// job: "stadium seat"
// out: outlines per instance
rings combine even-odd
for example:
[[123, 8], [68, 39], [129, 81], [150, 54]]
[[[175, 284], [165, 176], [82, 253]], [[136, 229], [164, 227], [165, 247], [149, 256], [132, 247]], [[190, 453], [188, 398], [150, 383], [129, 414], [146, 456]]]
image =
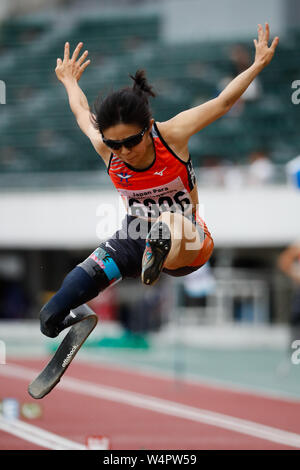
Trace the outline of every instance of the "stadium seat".
[[[0, 171], [25, 171], [89, 170], [98, 168], [98, 160], [94, 150], [80, 132], [69, 109], [65, 91], [57, 81], [54, 71], [57, 57], [62, 57], [64, 42], [68, 40], [73, 48], [81, 40], [92, 58], [92, 65], [80, 81], [91, 105], [99, 94], [130, 84], [128, 76], [140, 68], [144, 68], [158, 95], [157, 99], [151, 101], [154, 117], [161, 121], [169, 119], [177, 113], [213, 98], [220, 92], [220, 80], [233, 72], [229, 52], [234, 42], [209, 41], [175, 45], [165, 43], [161, 37], [161, 18], [154, 13], [137, 15], [97, 16], [86, 13], [63, 30], [56, 25], [55, 15], [43, 16], [34, 15], [4, 22], [0, 28], [0, 51], [2, 62], [1, 78], [7, 85], [7, 100], [5, 116], [0, 116]], [[195, 161], [200, 162], [203, 155], [212, 154], [233, 161], [245, 161], [250, 150], [266, 143], [271, 152], [271, 158], [277, 162], [299, 153], [300, 140], [298, 136], [298, 109], [291, 101], [292, 89], [286, 85], [293, 82], [298, 72], [298, 42], [300, 30], [294, 30], [288, 42], [283, 40], [273, 62], [261, 73], [262, 96], [256, 102], [247, 103], [241, 116], [235, 117], [233, 112], [204, 129], [191, 142], [191, 152]]]

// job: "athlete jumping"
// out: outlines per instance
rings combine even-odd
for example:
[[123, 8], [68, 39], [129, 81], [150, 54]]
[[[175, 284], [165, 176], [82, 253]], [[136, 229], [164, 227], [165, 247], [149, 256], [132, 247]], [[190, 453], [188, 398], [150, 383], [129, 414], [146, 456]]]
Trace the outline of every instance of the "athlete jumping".
[[104, 100], [98, 99], [92, 112], [85, 95], [77, 83], [90, 62], [87, 50], [79, 57], [83, 44], [78, 44], [71, 57], [69, 43], [65, 44], [63, 60], [57, 58], [56, 75], [66, 88], [70, 106], [80, 128], [89, 139], [107, 167], [107, 172], [126, 205], [127, 213], [120, 229], [110, 238], [102, 242], [88, 258], [74, 268], [65, 278], [60, 289], [42, 309], [40, 314], [41, 330], [46, 336], [55, 337], [70, 324], [66, 320], [70, 312], [89, 301], [109, 286], [125, 278], [135, 278], [140, 276], [144, 284], [151, 285], [157, 281], [161, 271], [174, 276], [182, 276], [198, 269], [207, 262], [213, 251], [213, 240], [204, 222], [197, 213], [198, 197], [197, 183], [188, 149], [189, 138], [228, 112], [259, 73], [270, 63], [279, 41], [276, 36], [269, 48], [269, 26], [266, 22], [265, 27], [258, 25], [258, 38], [254, 39], [255, 57], [253, 64], [236, 78], [215, 98], [201, 105], [182, 112], [165, 122], [157, 122], [153, 119], [149, 106], [149, 96], [155, 97], [152, 87], [148, 84], [144, 70], [137, 71], [133, 79], [133, 86], [111, 93]]

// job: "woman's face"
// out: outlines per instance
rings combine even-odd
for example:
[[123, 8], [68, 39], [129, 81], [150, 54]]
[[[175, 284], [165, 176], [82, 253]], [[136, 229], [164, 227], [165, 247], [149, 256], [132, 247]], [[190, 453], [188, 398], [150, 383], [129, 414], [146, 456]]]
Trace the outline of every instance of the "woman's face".
[[[127, 163], [134, 166], [139, 164], [143, 162], [144, 157], [146, 157], [149, 150], [149, 146], [152, 146], [152, 141], [150, 136], [150, 132], [152, 125], [154, 121], [152, 119], [150, 122], [150, 129], [147, 129], [140, 143], [131, 148], [127, 148], [123, 145], [120, 149], [116, 150], [111, 149], [113, 153], [117, 156], [122, 160]], [[139, 125], [135, 124], [125, 124], [121, 123], [106, 129], [103, 133], [104, 138], [106, 139], [119, 141], [138, 134], [143, 130]]]

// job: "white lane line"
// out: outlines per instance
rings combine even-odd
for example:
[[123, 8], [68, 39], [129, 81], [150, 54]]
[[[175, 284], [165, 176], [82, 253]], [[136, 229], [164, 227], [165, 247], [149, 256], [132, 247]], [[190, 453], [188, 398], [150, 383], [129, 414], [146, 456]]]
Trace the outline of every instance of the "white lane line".
[[[68, 377], [64, 377], [58, 388], [85, 395], [128, 405], [146, 410], [151, 411], [218, 427], [232, 431], [277, 443], [293, 447], [300, 448], [300, 435], [250, 421], [185, 405], [175, 402], [107, 386], [95, 384], [85, 381]], [[12, 376], [30, 380], [38, 374], [38, 372], [24, 367], [11, 365], [0, 367], [0, 375]]]
[[143, 376], [150, 377], [161, 380], [174, 382], [176, 380], [182, 381], [183, 384], [189, 384], [195, 386], [202, 386], [213, 388], [219, 391], [224, 391], [262, 398], [279, 400], [289, 403], [300, 404], [300, 397], [295, 394], [284, 391], [277, 391], [266, 389], [257, 389], [250, 385], [242, 384], [234, 382], [228, 382], [210, 377], [188, 373], [184, 373], [182, 377], [181, 376], [177, 377], [174, 372], [169, 370], [163, 371], [152, 366], [139, 364], [134, 366], [131, 366], [127, 364], [116, 364], [112, 359], [101, 356], [101, 364], [99, 364], [99, 356], [94, 356], [89, 353], [82, 352], [80, 362], [96, 367], [117, 370]]
[[0, 418], [0, 429], [5, 432], [9, 433], [29, 442], [30, 442], [42, 447], [53, 450], [85, 450], [86, 448], [80, 444], [65, 438], [49, 432], [43, 429], [36, 426], [17, 420], [8, 421], [1, 417]]
[[235, 431], [244, 434], [282, 444], [294, 447], [300, 448], [300, 435], [241, 419], [184, 405], [171, 401], [114, 388], [101, 385], [97, 385], [81, 380], [70, 378], [65, 378], [63, 386], [64, 389], [85, 395], [117, 402], [152, 411], [215, 426], [231, 431]]

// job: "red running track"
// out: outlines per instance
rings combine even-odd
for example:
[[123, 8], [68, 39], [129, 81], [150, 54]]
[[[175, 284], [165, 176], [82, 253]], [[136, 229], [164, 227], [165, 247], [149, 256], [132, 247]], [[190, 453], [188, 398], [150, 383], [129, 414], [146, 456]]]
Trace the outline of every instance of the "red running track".
[[[103, 387], [112, 387], [125, 396], [138, 393], [147, 398], [152, 397], [169, 403], [191, 407], [195, 410], [204, 410], [252, 422], [254, 426], [262, 425], [298, 435], [300, 444], [300, 402], [265, 397], [249, 393], [242, 393], [205, 385], [185, 382], [179, 386], [171, 379], [127, 370], [114, 366], [93, 364], [76, 360], [71, 365], [59, 385], [47, 396], [37, 402], [43, 406], [43, 416], [32, 421], [22, 418], [23, 421], [83, 445], [88, 435], [100, 435], [109, 436], [112, 450], [137, 450], [141, 449], [156, 450], [160, 449], [169, 450], [187, 449], [192, 450], [256, 450], [295, 449], [295, 446], [269, 440], [219, 426], [206, 424], [189, 418], [171, 415], [163, 411], [154, 411], [146, 406], [137, 407], [133, 404], [125, 403], [115, 397], [111, 399], [95, 396], [87, 391], [95, 385], [101, 391]], [[0, 367], [1, 397], [14, 397], [21, 402], [35, 402], [27, 393], [29, 379], [6, 373], [9, 367], [15, 365], [24, 367], [24, 371], [33, 370], [38, 374], [47, 361], [10, 359], [7, 364]], [[42, 447], [0, 430], [0, 449], [41, 449]], [[67, 387], [68, 379], [79, 379], [82, 386], [76, 391]]]

